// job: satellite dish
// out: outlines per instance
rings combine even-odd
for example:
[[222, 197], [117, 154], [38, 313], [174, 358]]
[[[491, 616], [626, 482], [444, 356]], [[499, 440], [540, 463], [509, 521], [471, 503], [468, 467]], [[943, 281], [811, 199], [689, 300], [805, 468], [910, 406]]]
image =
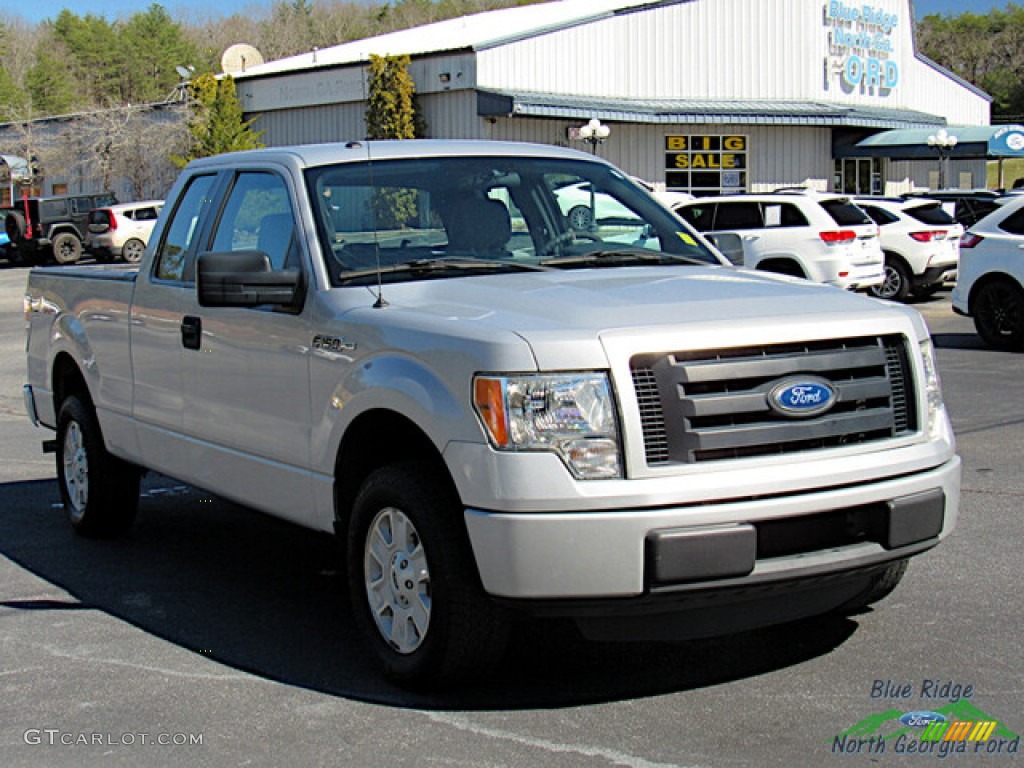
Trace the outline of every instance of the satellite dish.
[[249, 67], [255, 66], [265, 63], [262, 55], [253, 45], [242, 43], [232, 45], [225, 50], [221, 58], [221, 68], [223, 73], [230, 74], [237, 72], [244, 72]]
[[175, 67], [177, 73], [183, 80], [187, 80], [191, 79], [194, 67], [188, 67], [179, 65]]

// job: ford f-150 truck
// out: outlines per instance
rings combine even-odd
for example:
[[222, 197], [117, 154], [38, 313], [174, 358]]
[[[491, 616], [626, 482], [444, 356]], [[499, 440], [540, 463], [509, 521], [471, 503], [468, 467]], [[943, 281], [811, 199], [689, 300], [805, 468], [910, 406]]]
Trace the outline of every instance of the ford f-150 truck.
[[[388, 675], [409, 685], [449, 685], [497, 660], [511, 616], [570, 616], [591, 639], [699, 637], [830, 612], [859, 610], [895, 588], [909, 558], [934, 546], [955, 527], [961, 470], [926, 327], [917, 311], [794, 278], [734, 269], [706, 241], [611, 164], [577, 151], [514, 143], [402, 141], [303, 146], [230, 154], [192, 162], [175, 182], [140, 265], [34, 269], [26, 293], [29, 416], [52, 430], [60, 492], [71, 524], [83, 535], [117, 535], [135, 518], [141, 473], [149, 469], [309, 528], [334, 533], [343, 543], [354, 621]], [[585, 226], [570, 226], [555, 193], [576, 184], [603, 202]]]

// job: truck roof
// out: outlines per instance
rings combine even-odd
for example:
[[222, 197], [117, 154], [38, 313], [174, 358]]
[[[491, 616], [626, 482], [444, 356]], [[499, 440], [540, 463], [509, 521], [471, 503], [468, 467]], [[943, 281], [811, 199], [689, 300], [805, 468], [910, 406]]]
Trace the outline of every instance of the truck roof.
[[[341, 162], [352, 162], [364, 160], [458, 156], [520, 156], [595, 160], [594, 155], [577, 150], [539, 144], [486, 140], [459, 140], [413, 139], [409, 140], [370, 140], [287, 146], [228, 153], [192, 161], [189, 167], [224, 167], [249, 162], [262, 162], [287, 159], [304, 167], [313, 167]], [[600, 158], [595, 158], [599, 162], [605, 162]]]

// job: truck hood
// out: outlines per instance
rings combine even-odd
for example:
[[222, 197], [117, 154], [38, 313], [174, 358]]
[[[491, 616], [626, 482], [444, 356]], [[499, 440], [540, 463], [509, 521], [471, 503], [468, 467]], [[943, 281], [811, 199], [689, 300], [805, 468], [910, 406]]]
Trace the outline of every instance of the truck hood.
[[[682, 336], [700, 338], [700, 346], [731, 346], [732, 335], [742, 344], [754, 343], [761, 334], [769, 342], [822, 337], [824, 333], [842, 336], [901, 331], [922, 337], [928, 333], [917, 311], [808, 281], [728, 267], [677, 266], [592, 269], [521, 273], [388, 284], [383, 289], [391, 311], [413, 322], [465, 323], [515, 334], [528, 341], [541, 368], [602, 367], [607, 358], [601, 351], [601, 340], [632, 338], [634, 349], [668, 343], [666, 335], [679, 345], [693, 343]], [[649, 343], [635, 343], [645, 337]]]

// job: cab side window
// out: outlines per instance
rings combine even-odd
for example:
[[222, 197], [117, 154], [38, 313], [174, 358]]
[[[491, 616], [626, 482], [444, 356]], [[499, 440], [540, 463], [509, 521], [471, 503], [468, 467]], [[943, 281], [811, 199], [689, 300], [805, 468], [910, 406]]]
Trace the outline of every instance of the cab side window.
[[238, 173], [217, 226], [211, 250], [218, 252], [249, 250], [261, 251], [269, 257], [272, 269], [279, 270], [287, 266], [297, 266], [297, 253], [295, 243], [295, 223], [286, 186], [282, 178], [273, 173], [261, 172]]
[[180, 282], [188, 280], [186, 268], [202, 212], [210, 203], [210, 193], [215, 179], [214, 175], [202, 175], [191, 179], [167, 227], [165, 236], [156, 255], [157, 262], [155, 275], [157, 279]]

